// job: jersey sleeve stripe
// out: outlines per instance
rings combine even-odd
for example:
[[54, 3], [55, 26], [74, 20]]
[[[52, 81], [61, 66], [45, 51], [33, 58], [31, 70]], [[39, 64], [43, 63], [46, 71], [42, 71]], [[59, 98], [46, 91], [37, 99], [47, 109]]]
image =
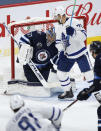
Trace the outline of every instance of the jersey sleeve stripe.
[[67, 56], [74, 56], [79, 54], [83, 51], [86, 50], [86, 47], [83, 47], [82, 49], [76, 52], [71, 54], [67, 54]]
[[61, 86], [66, 86], [70, 85], [71, 82], [68, 83], [63, 85], [62, 83]]
[[53, 109], [52, 116], [48, 119], [51, 120], [54, 118], [55, 111], [55, 108], [53, 106]]
[[83, 32], [86, 37], [87, 37], [87, 34], [85, 30], [81, 30], [82, 34]]
[[30, 42], [25, 39], [22, 37], [21, 36], [20, 41], [22, 41], [23, 43], [30, 44]]
[[98, 119], [98, 129], [101, 129], [101, 119]]
[[68, 81], [69, 77], [68, 76], [66, 80], [59, 80], [60, 82], [64, 82]]
[[58, 115], [56, 119], [53, 120], [56, 121], [59, 119], [59, 118], [61, 114], [61, 110], [59, 109]]
[[56, 42], [57, 44], [62, 41], [59, 39], [57, 39]]

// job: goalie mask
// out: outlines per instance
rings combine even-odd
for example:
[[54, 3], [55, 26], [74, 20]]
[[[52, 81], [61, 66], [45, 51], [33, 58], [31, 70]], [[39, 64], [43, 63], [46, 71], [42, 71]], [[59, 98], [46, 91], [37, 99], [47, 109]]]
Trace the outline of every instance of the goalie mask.
[[50, 46], [54, 41], [55, 43], [56, 37], [55, 28], [53, 27], [49, 28], [46, 32], [46, 36], [47, 46]]
[[99, 41], [93, 41], [90, 45], [90, 52], [92, 52], [96, 54], [97, 54], [101, 53], [101, 42]]
[[11, 97], [10, 100], [10, 106], [13, 111], [17, 111], [18, 110], [23, 106], [24, 106], [24, 101], [19, 95], [15, 95]]

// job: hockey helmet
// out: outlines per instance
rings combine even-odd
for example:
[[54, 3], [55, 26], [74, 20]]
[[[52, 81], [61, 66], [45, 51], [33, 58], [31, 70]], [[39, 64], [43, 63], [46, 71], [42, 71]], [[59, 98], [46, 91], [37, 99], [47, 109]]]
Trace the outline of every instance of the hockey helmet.
[[90, 45], [90, 52], [92, 52], [96, 54], [97, 54], [101, 53], [101, 42], [99, 41], [92, 41], [92, 43]]
[[54, 16], [57, 16], [58, 14], [62, 15], [66, 14], [65, 11], [65, 9], [61, 6], [59, 6], [55, 8], [54, 12]]
[[22, 96], [16, 95], [15, 95], [11, 97], [10, 100], [10, 106], [13, 111], [19, 109], [23, 106], [24, 106], [24, 100], [20, 97]]

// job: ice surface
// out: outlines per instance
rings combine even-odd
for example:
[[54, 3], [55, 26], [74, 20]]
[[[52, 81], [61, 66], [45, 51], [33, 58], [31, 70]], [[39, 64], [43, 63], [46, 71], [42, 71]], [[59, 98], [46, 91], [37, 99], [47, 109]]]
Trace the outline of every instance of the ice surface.
[[[79, 101], [77, 102], [65, 111], [64, 114], [62, 122], [62, 126], [61, 131], [97, 131], [97, 109], [99, 105], [99, 103], [95, 100], [94, 96], [92, 96], [86, 101]], [[5, 131], [5, 128], [7, 123], [11, 117], [12, 117], [13, 113], [10, 108], [9, 106], [9, 102], [10, 96], [0, 95], [0, 131]], [[57, 106], [63, 109], [73, 101], [59, 101], [57, 98], [57, 96], [54, 96], [50, 98], [48, 97], [40, 97], [42, 98], [29, 97], [23, 96], [27, 104], [31, 104], [32, 105], [38, 103], [42, 105], [44, 104], [46, 105], [48, 104]], [[10, 63], [7, 62], [8, 58], [0, 58], [0, 75], [4, 73], [3, 72], [4, 67], [10, 66]], [[82, 82], [81, 83], [77, 83], [78, 88], [78, 92], [81, 89], [86, 87], [87, 86], [86, 83]], [[75, 92], [75, 98], [76, 96], [77, 92], [76, 94]], [[1, 89], [2, 87], [2, 86], [0, 87]]]
[[[93, 95], [91, 98], [90, 98], [86, 101], [78, 101], [73, 105], [67, 109], [64, 113], [64, 115], [62, 121], [62, 126], [61, 131], [97, 131], [97, 109], [99, 105], [99, 104], [95, 99]], [[0, 95], [0, 131], [5, 131], [5, 128], [7, 123], [12, 116], [13, 114], [14, 113], [10, 110], [9, 103], [10, 96]], [[50, 98], [46, 97], [40, 98], [29, 97], [23, 96], [23, 97], [25, 100], [26, 104], [31, 105], [39, 104], [43, 105], [43, 104], [47, 105], [48, 104], [57, 106], [63, 109], [73, 101], [59, 101], [56, 96]]]

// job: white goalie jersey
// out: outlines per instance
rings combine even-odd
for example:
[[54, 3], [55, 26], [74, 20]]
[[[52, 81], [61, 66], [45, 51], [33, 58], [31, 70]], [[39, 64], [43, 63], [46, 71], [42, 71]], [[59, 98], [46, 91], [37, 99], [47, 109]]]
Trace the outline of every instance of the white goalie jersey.
[[40, 108], [36, 106], [37, 107], [32, 108], [28, 107], [24, 107], [17, 112], [14, 116], [9, 122], [7, 126], [6, 131], [26, 131], [24, 130], [29, 131], [57, 131], [57, 129], [59, 129], [61, 124], [62, 112], [59, 108], [53, 107], [47, 107], [41, 106]]
[[[72, 36], [68, 36], [66, 32], [66, 28], [70, 26], [70, 24], [71, 18], [70, 18], [64, 23], [66, 24], [59, 24], [56, 26], [56, 41], [57, 45], [56, 45], [58, 49], [61, 45], [59, 44], [63, 44], [63, 49], [61, 47], [61, 51], [62, 49], [63, 51], [65, 46], [68, 42], [68, 44], [66, 49], [67, 57], [70, 58], [74, 59], [79, 57], [86, 53], [87, 51], [84, 41], [85, 41], [87, 36], [86, 31], [83, 27], [83, 23], [79, 20], [76, 20], [74, 17], [72, 20], [71, 28], [72, 26], [74, 29], [74, 34]], [[58, 31], [57, 30], [60, 29], [61, 33]]]

